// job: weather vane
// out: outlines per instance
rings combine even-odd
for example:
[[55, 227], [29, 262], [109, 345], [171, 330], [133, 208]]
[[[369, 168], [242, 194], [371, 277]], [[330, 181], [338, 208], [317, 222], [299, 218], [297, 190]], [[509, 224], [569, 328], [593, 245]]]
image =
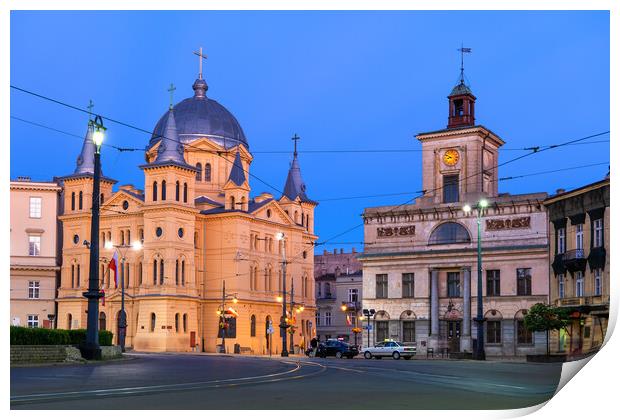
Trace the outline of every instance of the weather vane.
[[464, 54], [467, 53], [472, 53], [472, 49], [471, 48], [463, 47], [463, 43], [460, 48], [456, 51], [460, 51], [461, 53], [461, 77], [460, 77], [462, 85], [464, 82]]

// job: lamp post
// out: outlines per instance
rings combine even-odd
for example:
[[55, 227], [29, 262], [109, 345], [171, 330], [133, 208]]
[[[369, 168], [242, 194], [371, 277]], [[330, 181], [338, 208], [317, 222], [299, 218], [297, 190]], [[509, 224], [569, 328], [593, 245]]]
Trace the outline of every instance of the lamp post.
[[226, 330], [225, 325], [226, 299], [233, 297], [232, 301], [235, 305], [238, 302], [236, 293], [228, 294], [226, 292], [225, 284], [225, 280], [221, 280], [223, 281], [222, 290], [222, 300], [219, 312], [220, 318], [220, 328], [222, 340], [221, 342], [220, 353], [226, 353], [225, 340]]
[[86, 342], [81, 347], [81, 352], [83, 357], [90, 360], [96, 360], [101, 359], [101, 349], [99, 345], [98, 328], [98, 301], [101, 297], [99, 286], [99, 242], [100, 178], [101, 172], [100, 151], [106, 129], [100, 116], [96, 116], [94, 120], [89, 121], [90, 128], [94, 130], [93, 135], [93, 142], [95, 146], [94, 159], [93, 189], [92, 194], [90, 258], [89, 259], [89, 290], [82, 295], [88, 299]]
[[[359, 302], [348, 302], [350, 303], [342, 302], [341, 309], [345, 314], [346, 316], [351, 316], [354, 320], [353, 328], [354, 338], [354, 344], [356, 348], [358, 343], [357, 337], [358, 319], [358, 308]], [[349, 307], [349, 303], [354, 305], [353, 311]], [[347, 311], [350, 314], [346, 315]]]
[[375, 315], [376, 312], [375, 309], [363, 309], [363, 312], [362, 310], [363, 315], [367, 317], [367, 346], [370, 347], [370, 321], [371, 317]]
[[[475, 319], [477, 326], [477, 336], [475, 353], [474, 358], [477, 360], [485, 360], [484, 341], [484, 325], [483, 310], [482, 289], [483, 285], [482, 274], [482, 261], [481, 238], [481, 217], [484, 210], [488, 205], [488, 201], [485, 199], [481, 199], [476, 206], [477, 212], [477, 263], [478, 267], [477, 290], [477, 315]], [[463, 208], [463, 211], [467, 213], [471, 212], [472, 208], [471, 206], [466, 204]]]
[[124, 267], [126, 262], [125, 253], [120, 250], [125, 250], [130, 248], [136, 251], [142, 250], [142, 241], [135, 241], [130, 245], [113, 245], [110, 241], [105, 244], [105, 249], [111, 249], [116, 248], [121, 255], [121, 260], [123, 269], [121, 271], [121, 308], [118, 321], [118, 340], [122, 352], [125, 352], [125, 346], [127, 323], [127, 318], [125, 308], [125, 271]]
[[280, 325], [282, 338], [282, 346], [281, 357], [288, 357], [287, 345], [286, 330], [288, 326], [286, 323], [286, 267], [287, 263], [286, 258], [286, 250], [285, 237], [284, 233], [276, 233], [276, 239], [281, 242], [282, 256], [282, 285], [281, 289], [282, 295], [282, 316], [280, 321]]

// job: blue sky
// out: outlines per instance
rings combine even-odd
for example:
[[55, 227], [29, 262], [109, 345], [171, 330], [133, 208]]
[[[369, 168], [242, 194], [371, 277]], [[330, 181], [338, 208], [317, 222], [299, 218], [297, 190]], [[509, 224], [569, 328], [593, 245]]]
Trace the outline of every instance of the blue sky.
[[[458, 79], [461, 41], [474, 52], [466, 57], [466, 75], [477, 99], [476, 120], [504, 138], [506, 149], [555, 144], [609, 130], [609, 13], [593, 11], [509, 12], [118, 12], [12, 12], [11, 16], [11, 84], [83, 107], [93, 98], [96, 112], [150, 130], [168, 107], [170, 82], [177, 86], [175, 102], [191, 95], [199, 64], [192, 52], [202, 45], [208, 57], [203, 73], [209, 86], [208, 95], [228, 108], [242, 124], [255, 159], [250, 172], [267, 183], [251, 178], [252, 194], [267, 191], [281, 195], [291, 155], [258, 152], [292, 150], [291, 134], [301, 135], [300, 150], [420, 149], [414, 134], [444, 128], [447, 122], [447, 95]], [[358, 153], [300, 154], [302, 172], [310, 197], [321, 202], [315, 216], [317, 233], [325, 240], [359, 224], [364, 207], [403, 203], [416, 194], [348, 200], [325, 199], [417, 191], [421, 189], [421, 152], [394, 153]], [[11, 119], [11, 179], [23, 174], [43, 180], [72, 173], [82, 140]], [[608, 141], [552, 150], [500, 167], [500, 178], [609, 161]], [[87, 115], [11, 90], [11, 115], [84, 136]], [[523, 193], [573, 188], [603, 178], [608, 166], [600, 166], [500, 182], [500, 192]], [[143, 188], [143, 174], [137, 166], [144, 162], [143, 152], [118, 152], [108, 148], [102, 158], [105, 175]], [[109, 123], [107, 142], [124, 147], [145, 147], [149, 135]], [[362, 248], [363, 229], [359, 227], [324, 246], [328, 248]], [[506, 150], [500, 154], [500, 163], [520, 155], [524, 151]], [[610, 140], [608, 134], [594, 140]]]

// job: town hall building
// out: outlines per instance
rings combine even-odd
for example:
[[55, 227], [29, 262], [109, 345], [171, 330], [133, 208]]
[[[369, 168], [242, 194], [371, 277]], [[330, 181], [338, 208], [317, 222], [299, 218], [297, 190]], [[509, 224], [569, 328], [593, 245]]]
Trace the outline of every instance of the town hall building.
[[[307, 196], [296, 150], [280, 197], [265, 192], [252, 197], [249, 181], [252, 156], [249, 143], [237, 119], [222, 105], [207, 96], [208, 87], [201, 73], [192, 86], [194, 95], [169, 108], [156, 124], [145, 155], [146, 163], [140, 167], [144, 173], [144, 189], [124, 184], [113, 191], [116, 181], [101, 175], [100, 257], [99, 278], [106, 297], [100, 303], [99, 328], [112, 331], [118, 338], [118, 320], [121, 303], [121, 281], [125, 286], [125, 309], [127, 316], [126, 346], [145, 351], [216, 351], [224, 334], [227, 353], [242, 349], [257, 354], [278, 353], [282, 350], [280, 322], [282, 315], [282, 268], [286, 263], [287, 322], [294, 327], [288, 330], [295, 346], [304, 346], [311, 338], [315, 310], [312, 245], [317, 238], [314, 233], [314, 209], [317, 204]], [[94, 167], [93, 127], [89, 125], [75, 171], [62, 179], [62, 233], [63, 237], [61, 283], [58, 293], [58, 328], [86, 328], [87, 300], [81, 295], [88, 287], [91, 204]], [[108, 267], [115, 250], [119, 252], [118, 287], [114, 285], [114, 273]]]
[[[531, 333], [525, 327], [523, 319], [529, 308], [537, 302], [548, 303], [548, 226], [544, 204], [547, 193], [511, 194], [498, 192], [498, 160], [504, 141], [500, 136], [475, 120], [475, 106], [476, 98], [461, 74], [461, 79], [448, 96], [448, 123], [446, 128], [417, 135], [422, 148], [422, 181], [424, 193], [411, 204], [366, 208], [363, 214], [365, 250], [359, 258], [363, 265], [363, 308], [375, 310], [370, 340], [375, 342], [391, 339], [417, 344], [418, 352], [425, 355], [428, 349], [444, 353], [471, 352], [476, 341], [477, 249], [477, 229], [480, 222], [482, 261], [482, 284], [484, 327], [484, 342], [486, 355], [516, 356], [544, 352], [546, 347], [545, 333]], [[366, 344], [367, 334], [362, 334]]]

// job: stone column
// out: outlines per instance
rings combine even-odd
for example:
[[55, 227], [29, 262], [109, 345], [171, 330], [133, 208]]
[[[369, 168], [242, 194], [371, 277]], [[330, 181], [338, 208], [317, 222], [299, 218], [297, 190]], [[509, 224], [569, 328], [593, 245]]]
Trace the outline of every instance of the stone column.
[[471, 329], [471, 268], [467, 266], [462, 268], [463, 290], [463, 322], [460, 342], [461, 352], [472, 352]]
[[431, 283], [430, 297], [431, 309], [431, 331], [428, 348], [429, 347], [433, 348], [436, 353], [439, 349], [438, 348], [439, 330], [439, 306], [438, 283], [439, 271], [435, 269], [430, 269]]

